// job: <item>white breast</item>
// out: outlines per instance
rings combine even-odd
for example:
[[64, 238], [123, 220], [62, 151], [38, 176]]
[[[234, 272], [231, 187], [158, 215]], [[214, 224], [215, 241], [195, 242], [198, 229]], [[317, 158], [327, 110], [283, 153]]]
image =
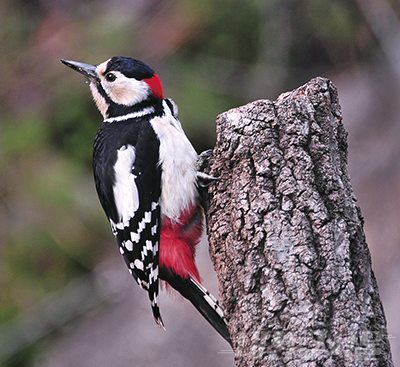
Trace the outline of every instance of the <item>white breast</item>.
[[172, 112], [164, 100], [163, 105], [165, 113], [162, 117], [152, 118], [151, 123], [160, 141], [160, 161], [162, 169], [162, 190], [160, 202], [161, 212], [162, 216], [166, 216], [172, 220], [177, 221], [184, 210], [195, 204], [198, 194], [197, 190], [196, 171], [197, 154], [184, 132], [179, 121], [173, 116]]

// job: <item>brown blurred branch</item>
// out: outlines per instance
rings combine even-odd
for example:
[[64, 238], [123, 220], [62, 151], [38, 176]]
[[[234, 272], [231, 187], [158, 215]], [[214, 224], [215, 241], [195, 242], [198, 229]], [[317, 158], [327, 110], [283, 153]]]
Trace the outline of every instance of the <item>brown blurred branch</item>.
[[222, 179], [211, 184], [203, 195], [205, 205], [212, 259], [219, 279], [222, 302], [225, 308], [235, 352], [236, 366], [345, 366], [392, 366], [385, 318], [363, 230], [363, 220], [352, 189], [347, 168], [347, 134], [344, 128], [336, 89], [328, 79], [316, 78], [296, 90], [281, 95], [275, 102], [260, 100], [222, 114], [217, 119], [217, 143], [212, 157], [202, 165], [205, 171]]

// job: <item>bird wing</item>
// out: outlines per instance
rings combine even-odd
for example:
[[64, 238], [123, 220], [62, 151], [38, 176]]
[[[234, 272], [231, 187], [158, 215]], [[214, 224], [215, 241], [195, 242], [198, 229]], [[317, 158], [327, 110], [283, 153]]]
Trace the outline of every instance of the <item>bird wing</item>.
[[[163, 326], [157, 301], [159, 286], [159, 254], [160, 228], [161, 224], [159, 202], [161, 173], [158, 164], [157, 146], [158, 142], [150, 124], [137, 122], [131, 124], [132, 130], [124, 134], [123, 141], [119, 141], [120, 137], [118, 125], [106, 124], [100, 129], [95, 143], [97, 154], [94, 158], [94, 167], [96, 186], [102, 205], [110, 221], [112, 229], [129, 270], [141, 288], [148, 292], [155, 320], [159, 325]], [[113, 168], [108, 171], [102, 169], [103, 156], [101, 152], [104, 152], [104, 156], [113, 157], [111, 164], [105, 165]], [[103, 198], [109, 198], [110, 194], [114, 199], [112, 205]], [[112, 146], [107, 142], [114, 142]]]
[[137, 156], [137, 152], [142, 152], [131, 145], [127, 144], [119, 148], [116, 161], [114, 166], [115, 176], [113, 188], [117, 209], [120, 219], [119, 223], [112, 223], [113, 230], [119, 244], [120, 250], [131, 273], [141, 288], [148, 292], [155, 320], [159, 325], [163, 326], [158, 304], [159, 276], [160, 211], [159, 204], [159, 195], [152, 190], [151, 186], [158, 175], [156, 171], [156, 164], [146, 164], [146, 157]]

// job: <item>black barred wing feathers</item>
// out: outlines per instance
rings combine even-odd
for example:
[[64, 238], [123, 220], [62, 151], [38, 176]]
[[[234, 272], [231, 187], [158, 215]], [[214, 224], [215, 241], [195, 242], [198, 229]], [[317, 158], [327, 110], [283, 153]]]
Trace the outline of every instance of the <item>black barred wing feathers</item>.
[[154, 317], [157, 323], [163, 327], [163, 323], [160, 314], [157, 297], [159, 288], [159, 252], [160, 230], [160, 209], [158, 203], [152, 202], [150, 207], [144, 209], [140, 208], [128, 222], [115, 224], [112, 222], [112, 229], [120, 247], [120, 251], [131, 273], [141, 288], [148, 292]]
[[111, 124], [103, 123], [100, 127], [96, 136], [93, 162], [96, 187], [101, 203], [111, 224], [112, 229], [129, 270], [141, 288], [148, 292], [155, 320], [159, 325], [163, 326], [157, 301], [159, 285], [159, 275], [160, 210], [159, 206], [161, 173], [158, 164], [158, 141], [150, 124], [144, 120], [136, 119]]

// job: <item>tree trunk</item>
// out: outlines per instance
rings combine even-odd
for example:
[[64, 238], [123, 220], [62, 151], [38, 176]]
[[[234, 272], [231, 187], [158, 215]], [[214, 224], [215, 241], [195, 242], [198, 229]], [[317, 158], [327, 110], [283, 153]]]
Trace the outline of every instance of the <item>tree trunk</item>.
[[347, 133], [344, 128], [336, 89], [328, 79], [316, 78], [296, 90], [281, 95], [275, 102], [260, 100], [222, 114], [217, 118], [217, 143], [212, 155], [203, 162], [202, 170], [221, 179], [214, 182], [203, 192], [211, 256], [219, 279], [221, 300], [224, 306], [234, 347], [236, 366], [393, 366], [386, 328], [386, 322], [363, 230], [363, 220], [352, 189], [347, 168]]

